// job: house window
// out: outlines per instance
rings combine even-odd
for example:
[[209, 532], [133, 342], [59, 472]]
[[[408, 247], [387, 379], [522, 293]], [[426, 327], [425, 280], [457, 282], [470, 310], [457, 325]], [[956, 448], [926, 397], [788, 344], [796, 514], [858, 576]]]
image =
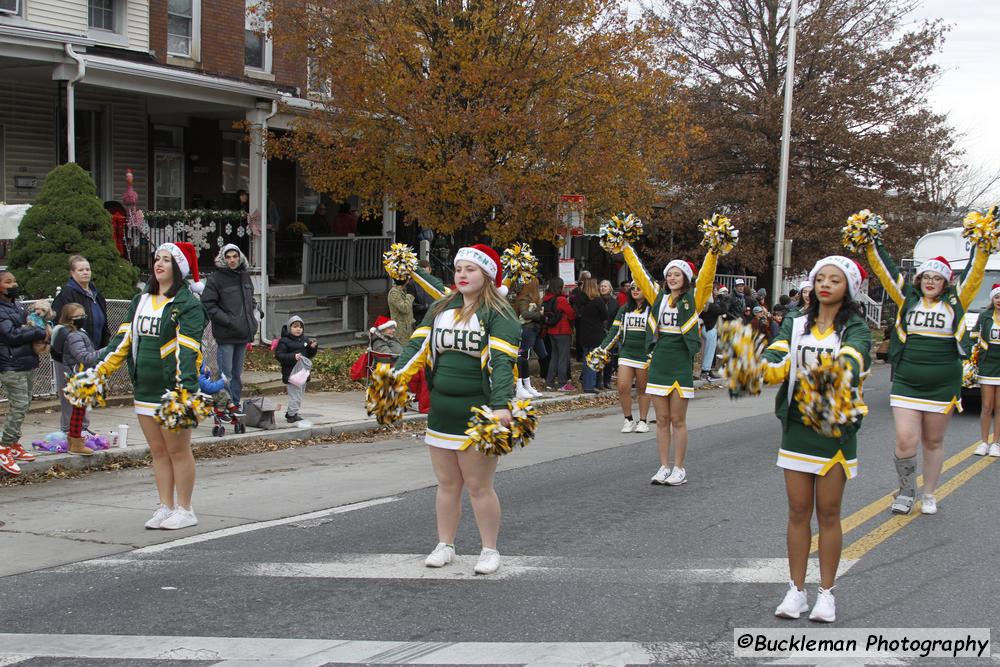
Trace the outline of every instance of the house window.
[[154, 154], [154, 168], [155, 172], [154, 191], [154, 209], [159, 210], [179, 210], [183, 208], [184, 157], [181, 152], [162, 149], [157, 149]]
[[7, 16], [20, 16], [21, 12], [21, 4], [20, 0], [0, 0], [0, 17]]
[[115, 31], [115, 6], [116, 0], [88, 0], [89, 18], [89, 26], [93, 28], [111, 31]]
[[169, 55], [197, 59], [198, 55], [197, 51], [200, 19], [200, 0], [168, 0], [167, 50]]
[[250, 164], [249, 166], [250, 150], [249, 144], [243, 140], [243, 135], [233, 134], [224, 134], [223, 141], [222, 173], [223, 181], [223, 193], [235, 193], [240, 190], [249, 190]]
[[109, 115], [106, 108], [84, 108], [76, 108], [74, 115], [76, 164], [89, 172], [95, 184], [97, 196], [104, 200], [111, 199], [110, 164], [111, 155]]
[[268, 33], [270, 27], [264, 13], [266, 9], [263, 0], [245, 0], [245, 69], [267, 72], [271, 72], [272, 45]]
[[328, 77], [324, 77], [322, 72], [319, 68], [315, 59], [310, 56], [307, 60], [307, 79], [308, 91], [323, 97], [330, 97], [332, 94], [332, 80]]

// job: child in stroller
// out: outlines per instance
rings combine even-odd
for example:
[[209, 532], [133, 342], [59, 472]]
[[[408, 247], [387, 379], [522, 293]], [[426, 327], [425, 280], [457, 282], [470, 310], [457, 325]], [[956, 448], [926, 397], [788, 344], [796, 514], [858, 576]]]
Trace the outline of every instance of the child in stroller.
[[211, 370], [203, 363], [199, 377], [199, 385], [201, 392], [212, 397], [213, 401], [213, 436], [220, 437], [225, 434], [225, 424], [232, 424], [235, 433], [245, 433], [245, 427], [238, 419], [244, 415], [233, 401], [227, 388], [228, 380], [225, 375], [221, 375], [218, 380], [213, 380]]

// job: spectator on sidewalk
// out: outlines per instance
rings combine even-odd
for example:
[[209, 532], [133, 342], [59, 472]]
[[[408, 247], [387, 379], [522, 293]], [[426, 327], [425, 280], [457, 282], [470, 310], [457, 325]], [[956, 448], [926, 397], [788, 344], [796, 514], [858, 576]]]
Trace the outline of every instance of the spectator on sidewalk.
[[285, 416], [287, 422], [294, 423], [303, 420], [299, 413], [306, 385], [299, 386], [288, 381], [299, 360], [314, 358], [318, 351], [318, 344], [316, 340], [306, 338], [304, 321], [300, 316], [292, 315], [282, 329], [280, 339], [274, 354], [281, 365], [282, 381], [286, 386], [289, 400]]
[[[67, 282], [53, 301], [52, 308], [58, 316], [68, 303], [78, 303], [83, 307], [86, 315], [86, 331], [96, 349], [101, 350], [107, 345], [110, 338], [108, 327], [107, 304], [106, 299], [91, 279], [92, 273], [89, 261], [81, 255], [75, 255], [69, 258], [69, 277]], [[60, 431], [68, 432], [72, 407], [63, 395], [68, 368], [54, 360], [56, 383], [56, 392], [61, 402]], [[84, 417], [83, 430], [85, 439], [91, 435], [88, 416]]]
[[[176, 530], [196, 525], [199, 521], [193, 511], [192, 500], [195, 479], [195, 463], [191, 447], [192, 427], [171, 431], [156, 421], [155, 414], [165, 392], [172, 390], [179, 384], [191, 393], [198, 392], [199, 361], [202, 351], [201, 343], [206, 323], [203, 305], [184, 281], [190, 273], [198, 283], [197, 252], [192, 244], [187, 242], [161, 244], [154, 255], [153, 274], [145, 292], [133, 298], [126, 319], [103, 352], [104, 358], [97, 366], [97, 372], [105, 378], [127, 362], [133, 389], [137, 419], [149, 446], [160, 505], [144, 526], [150, 529]], [[173, 363], [163, 360], [163, 349], [172, 350]]]
[[[598, 282], [591, 277], [582, 282], [576, 304], [578, 320], [577, 332], [579, 345], [583, 358], [600, 345], [604, 337], [607, 318], [607, 309], [600, 293]], [[581, 383], [584, 392], [594, 394], [602, 387], [603, 376], [599, 376], [588, 364], [584, 363], [581, 373]]]
[[390, 289], [387, 296], [390, 318], [396, 322], [398, 339], [403, 342], [408, 341], [413, 332], [415, 324], [414, 311], [415, 295], [407, 291], [408, 284], [414, 282], [409, 278], [402, 280], [393, 280], [394, 284]]
[[217, 344], [217, 364], [219, 372], [228, 379], [229, 395], [236, 406], [241, 405], [242, 376], [247, 344], [252, 343], [258, 328], [253, 295], [254, 290], [249, 271], [249, 262], [238, 246], [230, 243], [222, 247], [215, 259], [216, 270], [208, 277], [201, 299], [212, 325], [212, 332]]
[[548, 353], [539, 336], [542, 324], [542, 300], [537, 279], [533, 278], [522, 285], [514, 300], [514, 309], [521, 325], [521, 337], [517, 362], [518, 376], [515, 394], [518, 399], [527, 399], [543, 396], [534, 388], [530, 378], [530, 358], [533, 350], [539, 360], [546, 358]]
[[398, 329], [397, 322], [380, 315], [375, 321], [369, 332], [371, 336], [371, 348], [374, 353], [394, 357], [391, 361], [385, 363], [395, 363], [395, 359], [402, 353], [402, 346], [400, 342], [396, 337]]
[[[600, 294], [607, 310], [607, 317], [604, 324], [604, 333], [610, 330], [619, 310], [620, 306], [612, 284], [610, 280], [602, 280], [599, 284]], [[610, 360], [598, 375], [597, 389], [611, 389], [613, 375], [618, 366], [617, 346], [611, 353]]]
[[702, 348], [701, 379], [710, 382], [719, 376], [713, 372], [718, 338], [718, 329], [717, 325], [719, 318], [726, 312], [723, 303], [723, 299], [719, 292], [723, 287], [717, 284], [713, 291], [713, 297], [701, 314], [703, 344]]
[[747, 286], [743, 278], [736, 278], [734, 285], [734, 290], [730, 297], [730, 314], [733, 320], [742, 318], [748, 322], [748, 309], [752, 309], [754, 303], [748, 291]]
[[39, 361], [32, 347], [33, 342], [47, 340], [48, 334], [46, 330], [27, 326], [27, 312], [18, 300], [22, 293], [13, 273], [4, 270], [0, 274], [0, 385], [9, 399], [0, 444], [0, 468], [12, 475], [20, 474], [19, 461], [30, 462], [36, 458], [20, 445], [21, 427], [30, 404], [32, 395], [31, 376]]
[[576, 388], [569, 382], [570, 360], [570, 345], [573, 329], [572, 324], [576, 316], [575, 312], [563, 294], [564, 282], [561, 278], [555, 277], [550, 279], [543, 301], [543, 323], [547, 330], [550, 343], [549, 354], [550, 361], [546, 376], [546, 388], [553, 390], [558, 386], [560, 391], [572, 391]]
[[[58, 323], [62, 330], [59, 353], [62, 359], [61, 363], [71, 374], [94, 367], [101, 357], [86, 330], [87, 318], [83, 306], [77, 303], [67, 303], [59, 313]], [[88, 408], [70, 406], [70, 416], [69, 427], [67, 431], [68, 453], [89, 456], [93, 454], [93, 450], [86, 446], [83, 434], [83, 427]], [[61, 402], [69, 403], [64, 394], [60, 394]]]

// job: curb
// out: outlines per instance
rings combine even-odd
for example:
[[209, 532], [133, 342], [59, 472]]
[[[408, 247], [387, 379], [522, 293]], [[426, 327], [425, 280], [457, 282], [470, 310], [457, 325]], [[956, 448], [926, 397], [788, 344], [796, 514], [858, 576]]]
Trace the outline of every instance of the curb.
[[[192, 449], [218, 445], [254, 441], [284, 442], [353, 433], [358, 433], [384, 429], [387, 435], [392, 435], [393, 429], [379, 426], [370, 418], [365, 420], [315, 425], [308, 428], [282, 428], [270, 430], [255, 429], [250, 433], [239, 434], [229, 433], [221, 437], [204, 436], [192, 441]], [[122, 449], [99, 450], [91, 456], [78, 456], [67, 454], [41, 455], [33, 462], [20, 462], [21, 474], [43, 473], [56, 464], [70, 470], [99, 469], [121, 457], [131, 460], [139, 460], [147, 456], [149, 449], [145, 443]], [[538, 405], [566, 403], [583, 398], [586, 394], [571, 394], [536, 400]], [[402, 421], [408, 423], [426, 421], [427, 416], [423, 414], [407, 414]]]

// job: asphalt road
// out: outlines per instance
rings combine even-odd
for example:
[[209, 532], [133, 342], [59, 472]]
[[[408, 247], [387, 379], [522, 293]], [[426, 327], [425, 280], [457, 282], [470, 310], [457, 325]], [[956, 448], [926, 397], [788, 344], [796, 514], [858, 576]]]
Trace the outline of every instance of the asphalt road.
[[[560, 427], [543, 433], [533, 447], [556, 447], [559, 441], [589, 439], [606, 447], [499, 472], [498, 489], [504, 508], [500, 547], [504, 568], [492, 578], [471, 575], [480, 544], [467, 503], [457, 543], [460, 560], [437, 571], [422, 567], [422, 558], [436, 543], [432, 488], [381, 494], [385, 480], [373, 478], [369, 503], [211, 533], [130, 549], [101, 559], [65, 558], [62, 565], [0, 578], [0, 665], [236, 665], [268, 660], [272, 664], [536, 664], [733, 663], [733, 627], [813, 629], [809, 621], [781, 621], [771, 615], [785, 590], [785, 499], [781, 471], [775, 467], [779, 424], [770, 412], [742, 415], [719, 391], [694, 401], [718, 417], [691, 431], [686, 486], [650, 486], [656, 467], [655, 439], [618, 435], [619, 418], [613, 410], [561, 417]], [[1000, 532], [1000, 464], [969, 455], [978, 437], [978, 407], [952, 420], [945, 447], [953, 465], [944, 475], [937, 516], [890, 517], [886, 496], [895, 482], [886, 368], [879, 366], [865, 391], [871, 409], [859, 442], [860, 476], [848, 484], [845, 500], [845, 557], [837, 587], [838, 628], [990, 628], [1000, 617], [1000, 568], [995, 561]], [[408, 462], [425, 480], [430, 465], [419, 457]], [[332, 493], [343, 471], [329, 469], [324, 478]], [[809, 591], [811, 601], [816, 589], [814, 566]], [[322, 482], [312, 481], [317, 495], [323, 496]]]

